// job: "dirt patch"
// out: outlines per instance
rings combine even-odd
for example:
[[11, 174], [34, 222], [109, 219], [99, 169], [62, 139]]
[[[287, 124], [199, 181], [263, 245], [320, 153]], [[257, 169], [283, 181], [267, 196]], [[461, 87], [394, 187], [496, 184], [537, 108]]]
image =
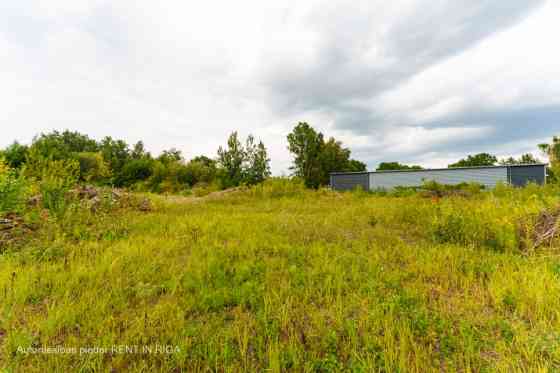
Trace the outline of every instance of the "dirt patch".
[[212, 192], [206, 196], [212, 198], [221, 197], [225, 195], [229, 195], [229, 194], [242, 191], [246, 189], [247, 188], [241, 187], [233, 187], [235, 188], [231, 188], [219, 191]]
[[209, 194], [202, 196], [196, 196], [194, 195], [190, 196], [170, 195], [166, 196], [166, 200], [170, 202], [177, 203], [196, 203], [211, 199], [217, 199], [239, 192], [246, 190], [244, 187], [235, 187], [219, 191], [211, 192]]

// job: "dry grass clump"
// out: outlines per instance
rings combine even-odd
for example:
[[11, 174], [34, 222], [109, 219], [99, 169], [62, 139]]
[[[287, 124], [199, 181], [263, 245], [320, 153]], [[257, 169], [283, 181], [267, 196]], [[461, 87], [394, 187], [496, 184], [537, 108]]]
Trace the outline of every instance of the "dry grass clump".
[[558, 242], [558, 237], [560, 237], [560, 206], [557, 206], [543, 209], [538, 213], [525, 217], [519, 224], [520, 249], [525, 253], [529, 253], [540, 248], [553, 248]]
[[560, 207], [557, 207], [552, 210], [545, 210], [540, 213], [537, 218], [537, 222], [534, 231], [534, 246], [537, 248], [544, 245], [552, 246], [554, 240], [559, 236], [560, 230], [559, 228], [560, 224]]

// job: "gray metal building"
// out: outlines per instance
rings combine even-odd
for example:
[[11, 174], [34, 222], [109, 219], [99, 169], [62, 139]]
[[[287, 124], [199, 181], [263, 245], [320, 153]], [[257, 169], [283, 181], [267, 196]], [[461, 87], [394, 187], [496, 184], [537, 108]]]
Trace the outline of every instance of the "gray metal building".
[[330, 186], [336, 190], [351, 190], [360, 187], [365, 190], [392, 189], [398, 186], [409, 187], [421, 186], [426, 181], [435, 181], [441, 184], [479, 183], [488, 188], [494, 188], [499, 182], [519, 186], [523, 186], [530, 182], [543, 185], [546, 181], [546, 164], [527, 164], [525, 165], [512, 165], [454, 168], [411, 170], [378, 171], [372, 172], [335, 172], [330, 174]]

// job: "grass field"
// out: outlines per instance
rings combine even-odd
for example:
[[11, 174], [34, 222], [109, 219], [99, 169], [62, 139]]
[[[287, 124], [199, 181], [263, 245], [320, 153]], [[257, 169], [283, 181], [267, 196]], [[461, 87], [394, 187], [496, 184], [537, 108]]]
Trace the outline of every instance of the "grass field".
[[[128, 209], [100, 214], [77, 212], [38, 231], [24, 246], [0, 254], [0, 364], [6, 371], [45, 372], [152, 371], [353, 371], [357, 372], [472, 371], [548, 371], [560, 369], [560, 259], [557, 241], [533, 247], [540, 212], [560, 206], [560, 188], [530, 186], [520, 191], [500, 186], [496, 191], [438, 198], [419, 195], [384, 196], [357, 192], [341, 194], [324, 190], [308, 191], [287, 183], [266, 183], [250, 190], [203, 198], [169, 198], [152, 196], [154, 207], [149, 213]], [[34, 353], [33, 347], [77, 347], [76, 353]]]

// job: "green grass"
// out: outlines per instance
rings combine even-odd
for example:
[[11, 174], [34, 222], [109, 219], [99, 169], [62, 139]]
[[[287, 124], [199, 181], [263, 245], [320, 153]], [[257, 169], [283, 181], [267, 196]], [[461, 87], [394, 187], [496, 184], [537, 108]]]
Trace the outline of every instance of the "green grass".
[[[501, 187], [494, 192], [438, 199], [371, 195], [361, 192], [341, 194], [325, 191], [303, 191], [288, 184], [281, 187], [266, 184], [249, 190], [206, 199], [153, 197], [155, 209], [147, 214], [127, 209], [98, 217], [77, 213], [62, 226], [59, 222], [44, 228], [25, 247], [0, 254], [0, 366], [9, 371], [147, 371], [351, 371], [355, 372], [474, 371], [547, 371], [560, 369], [560, 259], [556, 244], [545, 248], [530, 248], [530, 224], [541, 210], [560, 204], [559, 188], [530, 186], [522, 191]], [[23, 354], [17, 349], [31, 346], [102, 347], [125, 346], [173, 346], [171, 353], [39, 354]]]

